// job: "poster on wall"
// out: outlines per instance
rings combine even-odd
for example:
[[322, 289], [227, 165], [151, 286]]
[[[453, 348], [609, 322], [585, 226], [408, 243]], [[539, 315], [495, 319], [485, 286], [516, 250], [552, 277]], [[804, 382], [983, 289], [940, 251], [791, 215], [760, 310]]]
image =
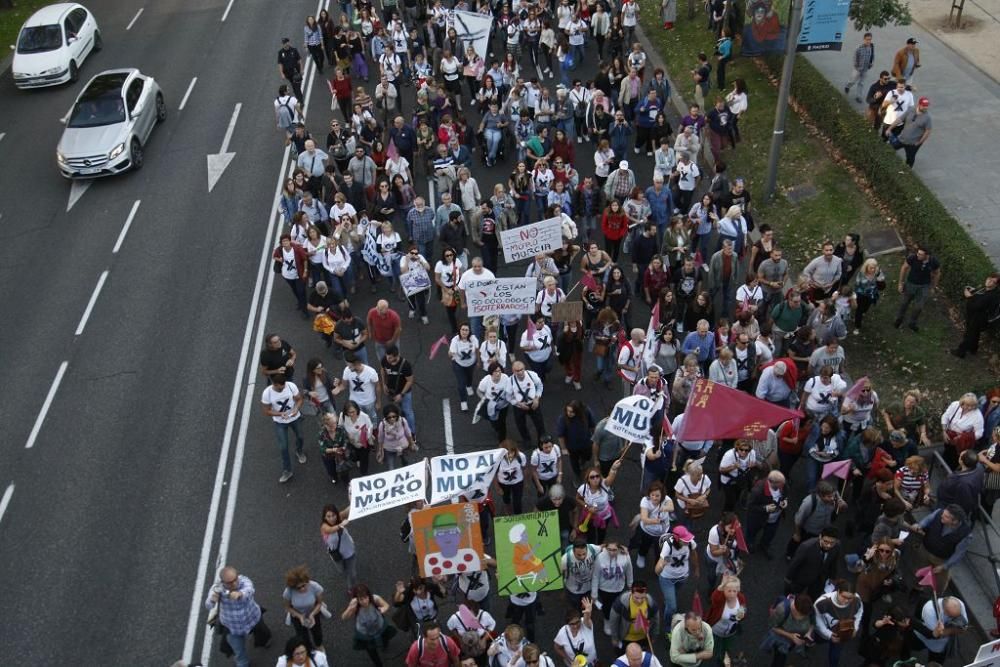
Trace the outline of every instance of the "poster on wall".
[[415, 549], [421, 576], [426, 577], [474, 572], [483, 570], [484, 556], [480, 516], [474, 503], [454, 503], [425, 509], [415, 512], [411, 516]]
[[851, 2], [847, 0], [805, 0], [803, 6], [803, 12], [799, 35], [797, 42], [797, 51], [802, 52], [825, 50], [841, 51]]
[[561, 547], [558, 510], [497, 517], [494, 520], [494, 537], [496, 544], [498, 591], [501, 596], [508, 596], [551, 590], [561, 590], [563, 582], [559, 566]]

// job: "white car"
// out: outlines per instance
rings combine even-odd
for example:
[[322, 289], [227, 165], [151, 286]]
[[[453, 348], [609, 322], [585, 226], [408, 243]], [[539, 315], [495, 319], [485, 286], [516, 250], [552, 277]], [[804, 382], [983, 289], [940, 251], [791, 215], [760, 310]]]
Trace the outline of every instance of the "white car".
[[49, 86], [77, 80], [80, 66], [90, 54], [102, 48], [102, 37], [95, 18], [84, 6], [73, 3], [61, 3], [45, 7], [35, 12], [21, 28], [13, 57], [12, 70], [14, 83], [19, 89]]
[[144, 147], [155, 125], [166, 119], [166, 107], [161, 89], [153, 78], [143, 75], [137, 68], [104, 71], [92, 78], [80, 93], [69, 115], [66, 126], [57, 148], [57, 163], [65, 178], [91, 178], [114, 175], [128, 170], [141, 168], [144, 160]]

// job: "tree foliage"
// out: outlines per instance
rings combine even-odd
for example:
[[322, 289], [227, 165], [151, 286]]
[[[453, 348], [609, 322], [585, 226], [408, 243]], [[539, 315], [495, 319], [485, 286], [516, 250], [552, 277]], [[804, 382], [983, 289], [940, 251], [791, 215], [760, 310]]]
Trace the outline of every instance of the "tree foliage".
[[883, 27], [889, 24], [902, 25], [910, 25], [911, 19], [908, 0], [852, 0], [849, 11], [849, 16], [857, 30], [868, 30], [874, 27]]

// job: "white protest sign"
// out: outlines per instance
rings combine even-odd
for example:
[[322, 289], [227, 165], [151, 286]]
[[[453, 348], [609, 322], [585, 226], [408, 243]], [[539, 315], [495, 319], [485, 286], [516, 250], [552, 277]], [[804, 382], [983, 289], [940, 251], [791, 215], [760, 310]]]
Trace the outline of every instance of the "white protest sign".
[[401, 274], [400, 278], [400, 282], [406, 296], [409, 297], [417, 293], [430, 289], [431, 283], [430, 277], [422, 266], [413, 265], [408, 272]]
[[452, 10], [447, 18], [449, 23], [449, 27], [454, 27], [463, 44], [471, 44], [481, 59], [486, 60], [488, 53], [489, 40], [492, 21], [492, 16], [477, 13], [457, 10]]
[[527, 278], [507, 278], [471, 281], [465, 292], [469, 317], [479, 317], [493, 315], [533, 314], [536, 309], [535, 301], [536, 295], [536, 277]]
[[484, 499], [489, 486], [492, 482], [500, 462], [506, 450], [499, 448], [466, 454], [437, 456], [431, 459], [431, 492], [430, 503], [435, 504], [464, 494], [471, 502]]
[[562, 247], [562, 237], [561, 218], [551, 218], [534, 223], [505, 230], [500, 232], [505, 261], [511, 263], [533, 257], [538, 254], [552, 252]]
[[624, 398], [616, 403], [605, 425], [606, 430], [629, 441], [649, 444], [652, 440], [650, 429], [654, 407], [654, 403], [648, 397], [639, 395]]
[[966, 666], [968, 667], [993, 667], [1000, 664], [1000, 639], [981, 645], [978, 650], [973, 663]]
[[351, 501], [349, 518], [353, 520], [418, 500], [424, 500], [426, 495], [426, 460], [400, 468], [353, 479], [350, 483]]

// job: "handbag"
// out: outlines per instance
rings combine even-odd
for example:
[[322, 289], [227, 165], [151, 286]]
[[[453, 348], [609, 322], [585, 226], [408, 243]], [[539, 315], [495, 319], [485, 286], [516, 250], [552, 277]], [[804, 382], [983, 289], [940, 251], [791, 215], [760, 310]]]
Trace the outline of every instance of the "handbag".
[[454, 308], [458, 306], [455, 290], [452, 288], [446, 287], [442, 287], [442, 292], [441, 301], [443, 306], [447, 308]]

